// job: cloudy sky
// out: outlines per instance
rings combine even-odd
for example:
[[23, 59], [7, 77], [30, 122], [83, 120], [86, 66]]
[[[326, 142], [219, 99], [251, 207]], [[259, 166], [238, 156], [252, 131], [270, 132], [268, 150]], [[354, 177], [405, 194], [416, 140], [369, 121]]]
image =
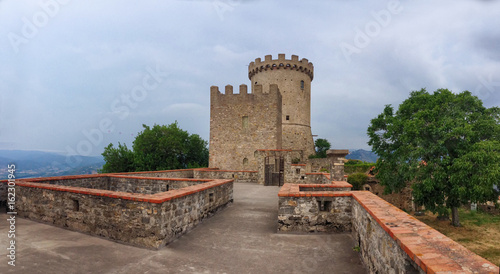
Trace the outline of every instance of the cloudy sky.
[[366, 132], [370, 119], [381, 113], [385, 104], [399, 105], [413, 90], [447, 88], [457, 92], [469, 90], [483, 100], [486, 106], [498, 106], [500, 101], [500, 1], [469, 0], [375, 1], [342, 0], [308, 1], [232, 0], [180, 1], [94, 1], [56, 0], [30, 1], [4, 0], [0, 3], [0, 149], [29, 149], [61, 152], [66, 154], [99, 155], [107, 144], [122, 142], [129, 146], [144, 124], [169, 124], [177, 120], [181, 128], [209, 139], [209, 92], [211, 84], [219, 86], [249, 84], [247, 65], [256, 58], [271, 54], [276, 58], [278, 53], [295, 54], [314, 62], [315, 76], [312, 86], [312, 133], [330, 141], [334, 148], [368, 148]]

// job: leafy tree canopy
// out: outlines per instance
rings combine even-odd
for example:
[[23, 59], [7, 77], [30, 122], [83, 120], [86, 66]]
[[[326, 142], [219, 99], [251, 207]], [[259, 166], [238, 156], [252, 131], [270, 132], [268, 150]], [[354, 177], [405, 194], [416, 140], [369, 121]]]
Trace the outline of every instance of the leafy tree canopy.
[[377, 176], [386, 187], [387, 192], [399, 191], [405, 186], [406, 182], [413, 181], [413, 194], [416, 203], [442, 215], [447, 215], [448, 209], [452, 208], [452, 224], [459, 227], [458, 207], [469, 202], [498, 201], [498, 193], [493, 187], [500, 182], [500, 146], [499, 107], [485, 108], [480, 100], [467, 91], [455, 94], [446, 89], [440, 89], [431, 94], [424, 89], [411, 93], [409, 98], [404, 101], [395, 113], [392, 106], [387, 105], [382, 113], [372, 120], [367, 132], [370, 138], [368, 143], [380, 157], [377, 163]]
[[208, 158], [209, 154], [207, 146], [209, 144], [198, 135], [189, 133], [179, 128], [177, 122], [165, 126], [155, 125], [151, 127], [143, 124], [143, 131], [139, 133], [133, 143], [133, 151], [131, 151], [124, 145], [119, 144], [118, 148], [114, 148], [112, 144], [108, 145], [102, 154], [106, 162], [101, 172], [105, 173], [114, 172], [147, 171], [164, 170], [188, 168], [204, 167], [208, 166]]
[[363, 185], [367, 183], [368, 181], [368, 175], [367, 175], [364, 173], [355, 173], [348, 176], [347, 181], [349, 183], [353, 186], [352, 189], [355, 190], [361, 190]]
[[100, 171], [102, 173], [107, 173], [128, 172], [135, 171], [134, 158], [134, 153], [127, 148], [126, 144], [118, 143], [118, 147], [116, 148], [110, 143], [105, 149], [102, 155], [104, 157], [105, 163]]
[[326, 152], [330, 149], [331, 145], [329, 141], [325, 139], [320, 138], [315, 141], [315, 145], [316, 153], [315, 155], [310, 155], [309, 158], [326, 158], [327, 156]]

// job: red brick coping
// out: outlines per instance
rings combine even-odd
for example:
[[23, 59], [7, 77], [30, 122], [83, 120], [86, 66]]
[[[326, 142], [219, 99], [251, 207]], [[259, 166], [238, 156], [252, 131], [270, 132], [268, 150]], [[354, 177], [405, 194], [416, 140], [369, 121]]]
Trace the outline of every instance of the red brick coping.
[[[130, 172], [116, 173], [91, 174], [81, 175], [72, 175], [62, 176], [48, 177], [30, 178], [26, 178], [16, 179], [16, 182], [27, 181], [37, 181], [58, 180], [79, 179], [100, 177], [110, 177], [123, 176], [129, 178], [135, 178], [128, 175], [141, 174], [145, 174], [168, 173], [172, 172], [193, 171], [216, 171], [219, 169], [209, 168], [198, 168], [196, 169], [185, 169], [171, 170], [149, 171]], [[135, 177], [143, 179], [146, 178], [151, 179], [155, 179], [159, 177], [147, 177], [137, 176]], [[7, 183], [9, 180], [0, 180], [0, 183]], [[185, 180], [191, 179], [193, 178], [185, 178]], [[158, 178], [161, 179], [169, 179], [167, 178]], [[199, 180], [198, 178], [193, 180]]]
[[[344, 181], [331, 181], [331, 185], [335, 187], [342, 188], [352, 188], [352, 185]], [[306, 173], [306, 175], [321, 175], [325, 176], [329, 181], [331, 177], [329, 173]], [[324, 185], [323, 185], [321, 186], [326, 186]]]
[[152, 180], [177, 181], [193, 181], [206, 182], [201, 184], [196, 185], [154, 194], [142, 194], [121, 192], [79, 187], [65, 186], [43, 183], [36, 183], [36, 181], [59, 180], [84, 178], [95, 177], [99, 177], [99, 175], [95, 176], [84, 175], [82, 176], [70, 176], [46, 178], [26, 179], [15, 182], [17, 186], [36, 188], [75, 193], [89, 195], [136, 201], [140, 202], [157, 203], [157, 204], [189, 195], [229, 183], [231, 183], [235, 180], [221, 180], [199, 179], [180, 179], [162, 178], [140, 177], [123, 176], [105, 175], [109, 177], [130, 178]]
[[[18, 179], [16, 185], [22, 182], [32, 182], [49, 181], [72, 180], [82, 179], [95, 178], [105, 177], [116, 178], [139, 179], [146, 180], [151, 180], [174, 181], [180, 181], [203, 182], [208, 182], [213, 180], [211, 179], [205, 179], [183, 178], [170, 178], [152, 177], [134, 176], [118, 175], [122, 173], [118, 173], [114, 174], [103, 174], [81, 175], [64, 176], [54, 177], [27, 178]], [[1, 182], [7, 182], [6, 180]]]
[[[206, 170], [213, 170], [213, 168], [197, 168], [193, 169], [182, 169], [168, 170], [150, 171], [144, 171], [132, 172], [114, 173], [106, 173], [109, 175], [115, 175], [134, 174], [148, 174], [163, 173], [180, 172], [187, 171]], [[106, 174], [101, 174], [104, 175]]]
[[197, 171], [202, 172], [231, 172], [236, 173], [234, 172], [249, 173], [258, 173], [258, 171], [241, 170], [228, 170], [212, 169], [202, 169]]
[[[348, 196], [352, 196], [351, 192], [341, 191], [300, 191], [300, 188], [305, 188], [303, 189], [312, 188], [331, 188], [348, 187], [346, 186], [341, 186], [322, 184], [289, 184], [285, 183], [280, 190], [278, 194], [279, 197], [335, 197]], [[343, 181], [338, 183], [344, 183]]]
[[330, 187], [330, 185], [313, 185], [301, 184], [297, 185], [285, 184], [281, 189], [278, 195], [280, 197], [341, 197], [350, 196], [354, 198], [399, 245], [418, 266], [426, 273], [500, 273], [499, 268], [490, 262], [467, 249], [466, 248], [396, 207], [368, 191], [350, 191], [346, 192], [322, 191], [309, 192], [307, 191], [299, 191], [300, 187], [308, 188], [312, 186], [323, 187]]

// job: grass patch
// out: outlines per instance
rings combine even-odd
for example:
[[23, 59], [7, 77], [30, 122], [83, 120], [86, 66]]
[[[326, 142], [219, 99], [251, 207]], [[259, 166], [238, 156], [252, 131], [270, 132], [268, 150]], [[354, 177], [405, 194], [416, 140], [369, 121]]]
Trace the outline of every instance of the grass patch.
[[469, 243], [474, 241], [473, 239], [469, 238], [461, 238], [457, 239], [458, 242], [463, 243]]
[[473, 252], [495, 264], [500, 266], [500, 216], [496, 216], [481, 212], [472, 212], [469, 210], [463, 209], [459, 209], [460, 221], [463, 227], [453, 227], [450, 221], [441, 221], [436, 219], [437, 215], [428, 212], [423, 216], [413, 216], [416, 218], [444, 234]]
[[481, 226], [485, 224], [500, 223], [500, 216], [495, 216], [485, 213], [477, 211], [472, 211], [463, 209], [459, 209], [459, 214], [461, 222], [472, 224], [477, 226]]

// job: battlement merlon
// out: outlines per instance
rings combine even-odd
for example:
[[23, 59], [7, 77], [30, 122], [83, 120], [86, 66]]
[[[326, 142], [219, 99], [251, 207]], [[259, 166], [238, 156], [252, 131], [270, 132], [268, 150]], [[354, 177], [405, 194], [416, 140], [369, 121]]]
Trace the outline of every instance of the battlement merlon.
[[313, 63], [308, 61], [308, 59], [304, 58], [299, 61], [299, 57], [296, 55], [292, 55], [290, 59], [286, 59], [285, 54], [278, 54], [278, 59], [272, 59], [272, 55], [266, 55], [264, 61], [260, 58], [256, 58], [255, 61], [249, 64], [249, 80], [257, 73], [264, 71], [277, 69], [294, 70], [299, 71], [304, 73], [310, 77], [312, 82], [314, 75], [314, 68]]
[[[231, 85], [226, 85], [225, 88], [225, 94], [221, 93], [218, 86], [211, 86], [210, 90], [212, 98], [214, 96], [237, 95], [235, 96], [242, 95], [248, 95], [248, 86], [244, 84], [243, 84], [239, 86], [239, 94], [234, 94], [233, 91], [233, 86]], [[263, 92], [263, 86], [261, 85], [255, 85], [253, 94], [258, 95], [265, 94], [267, 94]], [[279, 93], [278, 85], [274, 84], [270, 84], [270, 94]]]

